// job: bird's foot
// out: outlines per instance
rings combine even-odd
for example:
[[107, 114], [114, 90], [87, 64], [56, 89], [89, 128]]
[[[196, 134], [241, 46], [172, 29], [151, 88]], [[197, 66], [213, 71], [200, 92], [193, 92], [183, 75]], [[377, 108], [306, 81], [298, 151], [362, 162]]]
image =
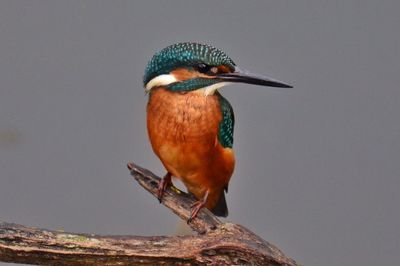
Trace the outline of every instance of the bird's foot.
[[157, 197], [160, 203], [162, 202], [162, 199], [165, 191], [168, 185], [172, 185], [171, 177], [171, 173], [167, 172], [167, 174], [163, 177], [159, 183], [157, 194]]
[[202, 198], [201, 200], [195, 202], [195, 203], [191, 205], [190, 215], [188, 220], [187, 221], [188, 225], [194, 218], [196, 218], [200, 210], [205, 206], [207, 199], [209, 193], [207, 189], [205, 196], [204, 194], [203, 200]]

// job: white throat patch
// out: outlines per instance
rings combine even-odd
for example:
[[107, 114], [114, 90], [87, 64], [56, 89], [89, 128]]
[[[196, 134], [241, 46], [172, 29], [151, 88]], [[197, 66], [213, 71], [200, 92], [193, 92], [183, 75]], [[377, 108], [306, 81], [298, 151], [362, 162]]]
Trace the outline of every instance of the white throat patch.
[[197, 91], [204, 94], [204, 96], [212, 95], [214, 94], [216, 90], [220, 89], [220, 88], [230, 84], [230, 82], [218, 82], [220, 83], [213, 84], [209, 86], [204, 87], [196, 90]]
[[148, 82], [145, 87], [145, 91], [148, 92], [153, 88], [159, 86], [165, 86], [178, 81], [173, 75], [169, 74], [163, 74], [156, 77], [155, 77]]

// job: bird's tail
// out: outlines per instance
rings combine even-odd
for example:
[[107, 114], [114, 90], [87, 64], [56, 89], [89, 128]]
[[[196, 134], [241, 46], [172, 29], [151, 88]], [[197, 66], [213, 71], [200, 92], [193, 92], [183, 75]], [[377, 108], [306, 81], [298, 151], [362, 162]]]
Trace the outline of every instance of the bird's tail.
[[225, 197], [225, 193], [223, 192], [222, 192], [218, 201], [216, 205], [211, 211], [211, 212], [217, 216], [226, 217], [228, 216], [228, 209]]

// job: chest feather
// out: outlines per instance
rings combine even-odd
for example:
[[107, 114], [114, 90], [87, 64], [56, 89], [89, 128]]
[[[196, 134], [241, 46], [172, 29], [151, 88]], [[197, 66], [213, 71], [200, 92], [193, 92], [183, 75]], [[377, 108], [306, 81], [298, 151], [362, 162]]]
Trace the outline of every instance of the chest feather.
[[200, 143], [214, 145], [219, 129], [219, 125], [222, 119], [221, 108], [218, 96], [214, 95], [210, 95], [206, 96], [203, 94], [195, 92], [185, 92], [187, 93], [172, 92], [162, 88], [157, 88], [151, 92], [150, 98], [147, 108], [147, 121], [150, 138], [152, 142]]

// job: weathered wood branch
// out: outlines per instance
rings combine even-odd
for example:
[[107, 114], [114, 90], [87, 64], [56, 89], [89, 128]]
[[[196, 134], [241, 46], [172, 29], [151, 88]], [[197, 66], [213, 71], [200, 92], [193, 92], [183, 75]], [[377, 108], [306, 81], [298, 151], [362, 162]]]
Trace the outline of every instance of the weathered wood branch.
[[[190, 215], [190, 206], [195, 202], [195, 198], [188, 194], [174, 187], [168, 187], [164, 194], [162, 203], [185, 221], [189, 219]], [[161, 179], [148, 170], [140, 167], [132, 163], [128, 163], [128, 168], [131, 172], [131, 175], [137, 180], [139, 184], [156, 197], [157, 197], [158, 184]], [[201, 234], [205, 233], [210, 230], [214, 229], [221, 224], [221, 221], [207, 209], [203, 207], [198, 214], [197, 218], [188, 224], [193, 230]]]
[[[295, 261], [287, 257], [277, 248], [259, 237], [247, 229], [239, 225], [228, 223], [221, 223], [209, 210], [202, 210], [189, 226], [199, 234], [195, 236], [158, 236], [152, 237], [130, 236], [105, 236], [69, 233], [29, 227], [10, 223], [0, 222], [0, 261], [9, 262], [48, 265], [157, 265], [163, 264], [170, 265], [253, 265], [294, 266], [298, 265]], [[168, 188], [163, 199], [163, 204], [185, 220], [189, 217], [189, 207], [194, 201], [193, 197], [174, 188]], [[159, 178], [147, 170], [130, 163], [128, 166], [136, 180], [151, 193], [155, 196]]]

